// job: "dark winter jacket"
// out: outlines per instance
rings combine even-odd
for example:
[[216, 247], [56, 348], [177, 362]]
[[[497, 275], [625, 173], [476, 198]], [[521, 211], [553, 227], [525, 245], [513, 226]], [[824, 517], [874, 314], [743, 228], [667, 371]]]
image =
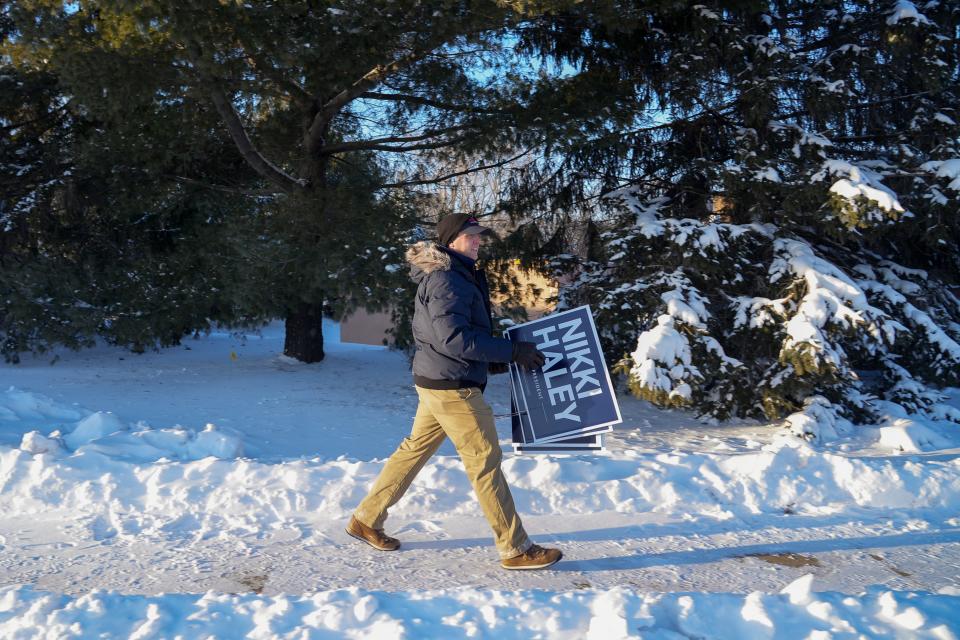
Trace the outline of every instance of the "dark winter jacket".
[[411, 246], [405, 255], [411, 267], [411, 277], [418, 285], [412, 329], [416, 350], [413, 363], [414, 383], [421, 387], [435, 389], [452, 389], [486, 385], [488, 362], [510, 362], [512, 353], [512, 342], [504, 338], [493, 338], [489, 294], [484, 273], [474, 269], [473, 260], [426, 240]]

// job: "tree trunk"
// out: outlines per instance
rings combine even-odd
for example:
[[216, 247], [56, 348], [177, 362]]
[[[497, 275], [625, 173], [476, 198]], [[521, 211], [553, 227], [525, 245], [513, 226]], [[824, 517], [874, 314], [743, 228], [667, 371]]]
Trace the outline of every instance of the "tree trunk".
[[309, 304], [303, 303], [298, 308], [289, 312], [285, 320], [285, 334], [284, 355], [306, 363], [320, 362], [324, 357], [322, 323], [322, 304]]
[[[285, 334], [284, 355], [306, 363], [320, 362], [324, 357], [322, 325], [322, 302], [315, 304], [301, 303], [289, 311], [285, 320]], [[301, 196], [305, 201], [310, 201], [311, 209], [325, 218], [326, 212], [326, 171], [328, 159], [321, 153], [324, 142], [324, 136], [330, 123], [325, 124], [321, 136], [311, 136], [310, 127], [317, 113], [317, 104], [312, 104], [304, 120], [304, 145], [306, 152], [301, 168], [301, 175], [306, 181], [308, 188]], [[320, 238], [315, 233], [312, 241], [319, 244]], [[322, 300], [322, 295], [315, 298]]]

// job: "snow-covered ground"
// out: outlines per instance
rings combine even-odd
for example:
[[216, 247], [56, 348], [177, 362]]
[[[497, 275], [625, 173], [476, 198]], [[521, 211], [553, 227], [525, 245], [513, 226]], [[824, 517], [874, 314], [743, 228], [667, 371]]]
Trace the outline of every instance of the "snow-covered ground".
[[[108, 347], [25, 360], [21, 365], [0, 365], [0, 637], [308, 637], [459, 637], [829, 637], [960, 637], [960, 426], [892, 414], [887, 423], [823, 447], [814, 447], [774, 426], [754, 423], [703, 425], [682, 412], [661, 411], [627, 396], [621, 399], [625, 421], [606, 441], [609, 451], [598, 455], [505, 456], [504, 466], [528, 530], [539, 543], [561, 546], [566, 557], [550, 571], [517, 573], [500, 570], [490, 535], [451, 445], [445, 444], [392, 513], [386, 529], [405, 543], [398, 553], [379, 553], [347, 537], [342, 527], [387, 457], [409, 428], [416, 402], [405, 357], [381, 348], [339, 343], [336, 324], [327, 328], [328, 358], [315, 366], [282, 359], [282, 327], [273, 324], [256, 337], [217, 333], [159, 353], [136, 355]], [[498, 415], [509, 412], [508, 380], [502, 376], [492, 380], [486, 394]], [[506, 451], [509, 419], [497, 420]]]

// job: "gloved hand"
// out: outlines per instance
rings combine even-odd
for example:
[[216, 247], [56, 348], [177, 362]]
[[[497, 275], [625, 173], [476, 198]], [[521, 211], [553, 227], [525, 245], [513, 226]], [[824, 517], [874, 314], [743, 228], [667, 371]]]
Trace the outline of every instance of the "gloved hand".
[[543, 366], [545, 362], [545, 356], [536, 347], [535, 343], [521, 341], [513, 343], [512, 361], [526, 369], [537, 369]]
[[488, 374], [494, 375], [506, 373], [509, 371], [509, 367], [508, 363], [490, 362], [488, 365]]

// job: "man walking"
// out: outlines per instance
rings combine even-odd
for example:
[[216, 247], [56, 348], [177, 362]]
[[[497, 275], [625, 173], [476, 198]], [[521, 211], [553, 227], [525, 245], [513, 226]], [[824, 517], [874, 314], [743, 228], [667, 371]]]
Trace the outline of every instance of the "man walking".
[[541, 547], [530, 542], [516, 511], [511, 493], [501, 469], [502, 454], [494, 424], [493, 412], [482, 396], [488, 373], [506, 373], [508, 361], [526, 368], [540, 368], [545, 359], [532, 342], [514, 342], [493, 336], [489, 292], [484, 272], [475, 267], [482, 235], [493, 233], [467, 214], [450, 214], [441, 219], [437, 226], [437, 242], [423, 241], [410, 247], [406, 254], [414, 281], [418, 283], [413, 326], [416, 351], [413, 363], [414, 384], [420, 400], [411, 431], [388, 460], [367, 497], [359, 504], [346, 530], [349, 534], [382, 551], [396, 550], [401, 543], [382, 531], [390, 507], [399, 501], [417, 474], [447, 436], [452, 440], [464, 464], [465, 470], [493, 532], [502, 567], [509, 569], [538, 569], [550, 566], [562, 557], [560, 550]]

